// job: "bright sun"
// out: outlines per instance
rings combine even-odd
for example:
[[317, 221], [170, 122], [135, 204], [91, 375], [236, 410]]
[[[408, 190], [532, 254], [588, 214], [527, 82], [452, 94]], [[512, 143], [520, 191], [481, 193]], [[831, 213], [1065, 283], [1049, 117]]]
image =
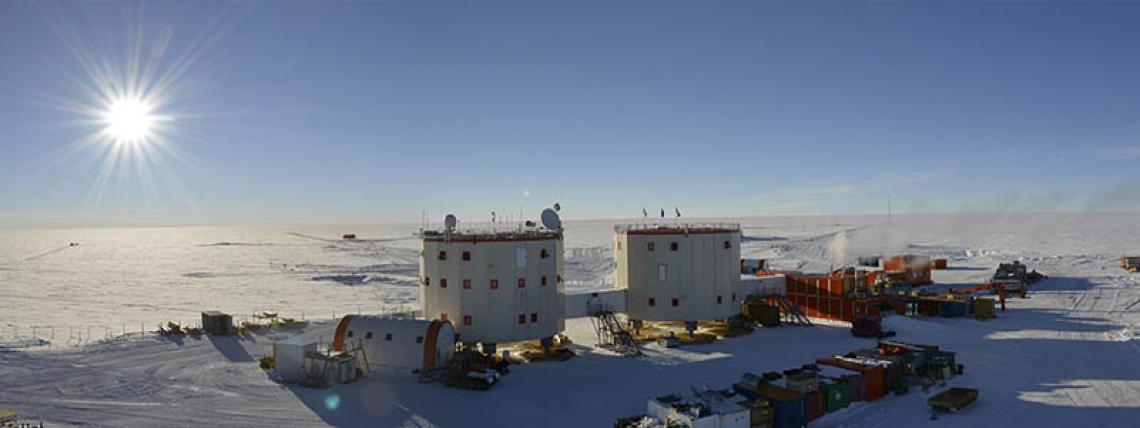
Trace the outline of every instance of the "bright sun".
[[103, 114], [103, 119], [106, 126], [105, 130], [109, 136], [117, 142], [134, 143], [146, 142], [151, 133], [155, 120], [151, 113], [151, 108], [143, 100], [132, 98], [121, 98], [112, 102]]

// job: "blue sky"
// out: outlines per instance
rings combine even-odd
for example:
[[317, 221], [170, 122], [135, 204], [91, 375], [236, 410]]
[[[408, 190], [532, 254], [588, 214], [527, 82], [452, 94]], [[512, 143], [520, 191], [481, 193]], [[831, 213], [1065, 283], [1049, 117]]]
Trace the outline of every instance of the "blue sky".
[[[387, 2], [250, 2], [56, 3], [0, 2], [0, 223], [54, 222], [62, 224], [293, 221], [402, 221], [454, 212], [467, 218], [526, 207], [531, 213], [557, 199], [569, 218], [630, 218], [646, 208], [678, 206], [688, 216], [724, 216], [883, 213], [889, 193], [896, 212], [1138, 209], [1140, 189], [1140, 3], [1060, 2], [684, 2], [680, 1], [470, 2], [391, 1]], [[89, 89], [107, 85], [83, 67], [83, 57], [125, 79], [133, 40], [171, 89], [154, 107], [163, 120], [162, 144], [138, 148], [147, 158], [113, 168], [99, 180], [107, 146], [89, 142], [103, 127], [69, 105], [99, 105]]]

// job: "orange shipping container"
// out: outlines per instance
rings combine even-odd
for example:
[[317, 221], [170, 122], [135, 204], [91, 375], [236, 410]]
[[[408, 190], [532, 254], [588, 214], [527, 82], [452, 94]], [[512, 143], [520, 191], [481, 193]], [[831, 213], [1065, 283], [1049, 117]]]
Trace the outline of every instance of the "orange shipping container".
[[948, 265], [947, 259], [933, 259], [931, 267], [936, 270], [943, 270], [947, 269]]
[[886, 387], [884, 371], [882, 366], [870, 364], [862, 364], [858, 362], [846, 359], [842, 359], [835, 357], [825, 357], [816, 360], [816, 363], [840, 368], [860, 373], [863, 377], [865, 381], [865, 401], [874, 401], [886, 395]]
[[810, 422], [823, 416], [826, 412], [826, 398], [822, 391], [818, 390], [808, 392], [805, 396], [806, 400], [806, 421]]

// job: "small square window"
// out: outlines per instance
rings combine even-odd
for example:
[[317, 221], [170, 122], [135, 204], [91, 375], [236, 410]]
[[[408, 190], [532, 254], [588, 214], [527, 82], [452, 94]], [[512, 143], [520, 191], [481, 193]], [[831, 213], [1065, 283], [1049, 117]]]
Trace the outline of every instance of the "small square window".
[[651, 307], [655, 307], [655, 298], [649, 298], [648, 301], [648, 305]]
[[463, 251], [462, 254], [462, 260], [465, 261], [470, 261], [471, 259], [471, 252], [469, 251]]
[[443, 321], [448, 321], [448, 315], [447, 313], [443, 313], [440, 315], [440, 319]]
[[490, 282], [490, 289], [498, 289], [499, 287], [499, 280], [497, 279], [491, 279]]
[[462, 288], [465, 289], [471, 289], [472, 285], [471, 284], [471, 280], [469, 279], [463, 279], [462, 282]]
[[542, 276], [540, 282], [540, 283], [542, 286], [546, 286], [548, 282], [547, 278], [546, 276]]
[[672, 306], [674, 307], [678, 307], [679, 305], [679, 299], [677, 298], [673, 298], [672, 301]]
[[670, 250], [673, 251], [678, 251], [679, 247], [679, 244], [676, 242], [672, 242], [670, 245]]
[[518, 324], [525, 324], [526, 320], [526, 316], [525, 314], [521, 314], [519, 315], [518, 316]]
[[472, 316], [470, 315], [464, 315], [463, 318], [463, 325], [467, 326], [471, 326], [472, 324]]
[[385, 334], [385, 340], [388, 341], [392, 341], [393, 339], [393, 335], [392, 333], [389, 333]]
[[547, 250], [546, 249], [542, 249], [540, 252], [540, 258], [542, 258], [544, 259], [549, 257], [549, 254]]
[[351, 338], [353, 337], [354, 333], [354, 331], [350, 330], [348, 331], [347, 332], [346, 337]]
[[530, 321], [533, 323], [537, 323], [538, 321], [538, 314], [536, 313], [531, 313], [530, 316]]
[[647, 251], [655, 251], [655, 244], [652, 242], [648, 242], [647, 245]]
[[438, 254], [438, 260], [444, 261], [447, 259], [447, 255], [446, 251], [440, 251]]
[[423, 343], [424, 337], [422, 336], [417, 336], [416, 339], [416, 343], [419, 344]]
[[422, 282], [424, 286], [429, 286], [430, 284], [430, 277], [426, 276], [425, 275]]
[[372, 339], [373, 335], [373, 332], [369, 331], [365, 333], [365, 339]]
[[445, 278], [441, 278], [440, 281], [440, 288], [446, 288], [447, 286], [447, 279]]
[[722, 304], [723, 299], [721, 295], [718, 295], [716, 298], [717, 305], [718, 304]]
[[728, 240], [724, 241], [724, 248], [726, 249], [730, 249], [732, 248], [732, 244]]
[[517, 287], [520, 288], [525, 288], [525, 279], [523, 278], [518, 278], [517, 281]]

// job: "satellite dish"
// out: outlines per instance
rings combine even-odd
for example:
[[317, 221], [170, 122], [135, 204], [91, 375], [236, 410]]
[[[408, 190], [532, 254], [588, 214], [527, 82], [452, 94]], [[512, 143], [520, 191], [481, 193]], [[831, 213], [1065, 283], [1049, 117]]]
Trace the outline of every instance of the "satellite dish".
[[561, 229], [562, 225], [559, 215], [553, 209], [547, 208], [541, 214], [541, 219], [542, 223], [547, 229], [556, 230]]
[[559, 201], [558, 203], [557, 201], [553, 203], [553, 210], [556, 211], [560, 211], [561, 207]]
[[452, 214], [447, 214], [445, 217], [444, 222], [447, 229], [451, 230], [455, 228], [457, 224], [457, 217]]

